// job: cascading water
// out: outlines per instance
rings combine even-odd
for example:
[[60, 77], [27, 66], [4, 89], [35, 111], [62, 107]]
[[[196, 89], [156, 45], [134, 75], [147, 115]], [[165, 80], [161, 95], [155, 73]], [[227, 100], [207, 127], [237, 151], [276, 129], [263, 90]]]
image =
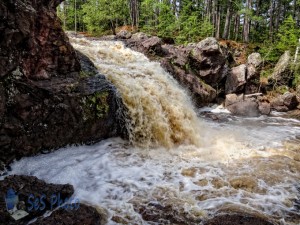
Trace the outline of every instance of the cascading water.
[[145, 56], [124, 47], [121, 42], [97, 41], [72, 37], [71, 41], [74, 47], [88, 56], [103, 74], [118, 88], [132, 120], [127, 123], [130, 134], [130, 142], [117, 138], [104, 141], [93, 146], [70, 147], [45, 155], [23, 159], [13, 164], [11, 173], [18, 174], [33, 175], [52, 183], [71, 183], [75, 188], [75, 194], [80, 200], [108, 210], [109, 224], [198, 224], [204, 219], [217, 212], [245, 212], [277, 220], [284, 224], [300, 224], [300, 217], [296, 203], [299, 195], [300, 163], [295, 160], [300, 153], [299, 149], [300, 143], [299, 139], [300, 129], [298, 120], [269, 117], [261, 117], [254, 119], [242, 119], [230, 116], [225, 123], [208, 122], [198, 118], [186, 93], [157, 63], [149, 61]]
[[106, 42], [88, 41], [82, 38], [71, 38], [71, 42], [76, 49], [82, 52], [92, 60], [101, 73], [106, 75], [109, 80], [117, 87], [121, 94], [124, 102], [129, 111], [129, 115], [131, 119], [127, 124], [129, 132], [130, 140], [134, 145], [138, 145], [144, 147], [162, 146], [170, 148], [177, 144], [188, 144], [199, 145], [200, 125], [190, 100], [187, 95], [169, 75], [155, 62], [151, 62], [143, 55], [125, 48], [121, 42]]

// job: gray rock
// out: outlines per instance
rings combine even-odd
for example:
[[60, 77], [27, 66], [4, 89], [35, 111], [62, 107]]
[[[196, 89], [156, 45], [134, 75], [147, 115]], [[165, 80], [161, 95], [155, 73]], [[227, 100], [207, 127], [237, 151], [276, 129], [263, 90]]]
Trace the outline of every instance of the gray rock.
[[225, 103], [225, 107], [227, 107], [237, 102], [240, 102], [244, 100], [244, 95], [229, 94], [227, 95], [226, 96]]
[[227, 107], [227, 108], [231, 113], [235, 115], [251, 117], [255, 117], [259, 116], [260, 112], [259, 114], [258, 106], [257, 102], [252, 101], [248, 100], [246, 100], [244, 101], [235, 103]]
[[271, 107], [270, 103], [266, 102], [259, 102], [259, 108], [258, 108], [260, 113], [263, 115], [269, 115], [271, 111]]
[[225, 92], [228, 93], [238, 93], [243, 91], [246, 83], [246, 78], [247, 66], [244, 64], [241, 65], [233, 68], [232, 67], [231, 71], [227, 77], [225, 87]]
[[191, 92], [196, 104], [199, 106], [202, 106], [215, 100], [215, 99], [217, 95], [217, 91], [209, 85], [202, 81], [201, 79], [194, 75], [186, 72], [186, 71], [182, 69], [178, 66], [173, 64], [167, 59], [163, 59], [161, 62], [161, 66], [173, 76], [179, 83], [188, 88]]
[[286, 112], [290, 110], [296, 109], [299, 103], [297, 97], [294, 93], [287, 92], [287, 93], [276, 98], [271, 101], [271, 108], [279, 112]]
[[121, 31], [117, 33], [116, 38], [119, 39], [130, 39], [132, 37], [132, 33], [126, 30], [121, 30]]
[[140, 44], [144, 47], [145, 51], [150, 52], [152, 52], [156, 54], [161, 55], [162, 51], [162, 41], [159, 37], [153, 36], [155, 37], [152, 37], [148, 39], [147, 39]]
[[286, 51], [280, 58], [276, 65], [274, 69], [274, 71], [269, 79], [269, 83], [272, 85], [276, 84], [277, 85], [289, 85], [293, 78], [291, 75], [290, 66], [291, 58], [290, 51]]
[[289, 110], [291, 110], [295, 109], [298, 105], [299, 103], [297, 97], [294, 93], [286, 92], [288, 93], [286, 93], [282, 96], [284, 105], [288, 107]]
[[257, 68], [261, 67], [263, 60], [262, 62], [262, 58], [260, 54], [258, 53], [253, 53], [249, 55], [247, 61], [247, 65], [252, 65], [256, 68]]
[[200, 42], [191, 50], [190, 55], [190, 66], [197, 74], [202, 79], [208, 84], [215, 88], [216, 88], [227, 74], [229, 68], [225, 65], [226, 59], [216, 39], [214, 38], [207, 38]]
[[260, 112], [259, 114], [258, 104], [255, 99], [246, 99], [245, 100], [244, 95], [228, 94], [230, 95], [226, 95], [225, 106], [232, 114], [240, 116], [254, 117], [259, 116]]
[[136, 40], [134, 41], [139, 41], [148, 39], [149, 38], [148, 35], [142, 32], [139, 32], [132, 34], [131, 39]]
[[262, 58], [260, 54], [258, 53], [251, 53], [253, 54], [249, 55], [247, 62], [247, 81], [257, 78], [259, 78], [261, 66], [262, 64]]

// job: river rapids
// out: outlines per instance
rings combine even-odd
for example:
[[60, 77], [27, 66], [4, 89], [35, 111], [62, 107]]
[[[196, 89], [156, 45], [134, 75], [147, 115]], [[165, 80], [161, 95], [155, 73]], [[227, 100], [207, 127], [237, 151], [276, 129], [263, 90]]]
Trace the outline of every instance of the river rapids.
[[157, 62], [151, 62], [142, 54], [128, 49], [121, 42], [92, 40], [85, 38], [70, 37], [71, 42], [74, 47], [85, 54], [94, 62], [100, 73], [105, 75], [117, 88], [128, 110], [130, 120], [126, 124], [129, 135], [129, 141], [116, 138], [106, 140], [92, 146], [68, 147], [49, 154], [26, 158], [12, 164], [12, 174], [33, 175], [48, 182], [61, 184], [70, 183], [75, 187], [75, 195], [81, 201], [106, 209], [108, 217], [108, 224], [199, 224], [204, 220], [222, 212], [250, 213], [283, 224], [300, 224], [299, 200], [300, 196], [300, 123], [296, 120], [283, 118], [279, 114], [270, 117], [240, 118], [228, 115], [228, 119], [223, 122], [214, 122], [201, 117], [201, 113], [195, 110], [188, 94]]

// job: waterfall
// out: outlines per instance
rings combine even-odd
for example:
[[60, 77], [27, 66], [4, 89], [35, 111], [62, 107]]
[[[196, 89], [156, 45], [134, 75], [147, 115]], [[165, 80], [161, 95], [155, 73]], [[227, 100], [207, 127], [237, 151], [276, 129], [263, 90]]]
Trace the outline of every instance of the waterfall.
[[126, 48], [122, 42], [102, 41], [95, 41], [84, 38], [79, 38], [71, 37], [70, 39], [72, 44], [76, 49], [89, 57], [98, 69], [100, 73], [104, 74], [117, 88], [121, 94], [123, 101], [129, 112], [130, 121], [125, 124], [129, 134], [129, 140], [135, 145], [141, 147], [150, 147], [161, 146], [169, 148], [182, 144], [191, 144], [196, 146], [200, 146], [200, 129], [201, 125], [193, 108], [192, 102], [184, 89], [162, 68], [158, 62], [151, 62], [142, 54]]

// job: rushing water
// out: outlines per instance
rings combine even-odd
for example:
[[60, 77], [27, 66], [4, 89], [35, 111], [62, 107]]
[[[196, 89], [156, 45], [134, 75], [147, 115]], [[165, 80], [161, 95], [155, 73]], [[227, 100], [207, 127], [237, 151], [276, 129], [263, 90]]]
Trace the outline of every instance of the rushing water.
[[296, 204], [299, 195], [300, 163], [300, 147], [300, 128], [298, 120], [284, 119], [279, 117], [239, 118], [230, 116], [223, 122], [215, 122], [197, 117], [187, 93], [155, 62], [150, 62], [145, 56], [124, 47], [121, 42], [93, 41], [82, 38], [71, 38], [74, 47], [89, 56], [102, 74], [106, 74], [108, 79], [116, 85], [120, 93], [132, 119], [127, 125], [130, 132], [130, 142], [117, 138], [109, 139], [92, 146], [68, 147], [49, 154], [23, 159], [12, 164], [12, 173], [19, 174], [33, 175], [52, 183], [69, 183], [75, 186], [75, 195], [83, 201], [107, 209], [110, 224], [122, 223], [127, 224], [198, 224], [202, 220], [218, 212], [246, 212], [276, 220], [284, 224], [300, 224], [300, 215]]

